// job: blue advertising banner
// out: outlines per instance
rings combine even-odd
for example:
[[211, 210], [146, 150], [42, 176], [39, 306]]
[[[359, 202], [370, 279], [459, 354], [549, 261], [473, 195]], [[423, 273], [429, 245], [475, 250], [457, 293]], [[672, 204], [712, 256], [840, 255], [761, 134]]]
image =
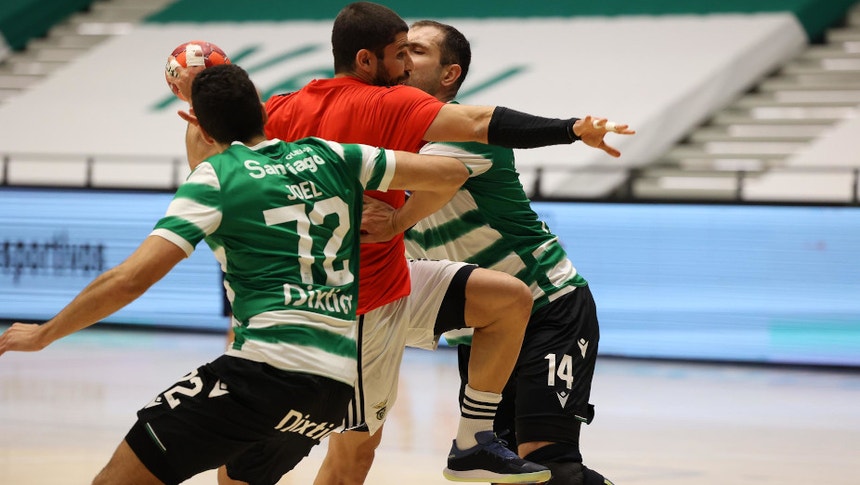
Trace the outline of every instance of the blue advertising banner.
[[[575, 203], [544, 202], [533, 205], [564, 245], [577, 269], [589, 282], [596, 299], [601, 327], [600, 351], [603, 355], [851, 366], [860, 366], [860, 207], [830, 207]], [[52, 317], [98, 274], [123, 261], [147, 235], [168, 206], [173, 194], [150, 192], [0, 188], [0, 319], [36, 322]], [[220, 267], [204, 243], [195, 252], [138, 300], [110, 318], [106, 322], [217, 331], [227, 329]]]
[[601, 329], [601, 353], [631, 356], [860, 366], [860, 207], [735, 206], [650, 204], [536, 203], [534, 207], [564, 244], [576, 268], [588, 280], [597, 303]]
[[[41, 321], [52, 317], [100, 273], [122, 262], [140, 243], [163, 215], [173, 194], [116, 191], [11, 189], [0, 189], [0, 318], [25, 321]], [[202, 243], [192, 255], [135, 302], [106, 320], [107, 322], [207, 329], [226, 329], [229, 321], [225, 316], [221, 270], [208, 247]]]

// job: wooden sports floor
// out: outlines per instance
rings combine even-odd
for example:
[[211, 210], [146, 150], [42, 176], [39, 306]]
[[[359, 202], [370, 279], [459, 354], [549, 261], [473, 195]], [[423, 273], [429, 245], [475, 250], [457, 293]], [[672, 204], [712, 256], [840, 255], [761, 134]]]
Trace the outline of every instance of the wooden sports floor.
[[[860, 485], [860, 371], [628, 360], [608, 357], [599, 359], [592, 399], [597, 408], [597, 419], [582, 432], [586, 464], [604, 473], [619, 485]], [[87, 484], [104, 464], [133, 421], [135, 411], [182, 375], [221, 352], [224, 337], [216, 335], [89, 329], [35, 354], [12, 353], [0, 356], [0, 485]], [[398, 405], [393, 409], [375, 464], [366, 483], [373, 485], [417, 485], [449, 483], [440, 474], [457, 423], [456, 353], [448, 349], [435, 352], [407, 350]], [[281, 480], [280, 485], [310, 485], [324, 451], [324, 442], [299, 467]], [[185, 483], [215, 484], [215, 472], [206, 472]]]

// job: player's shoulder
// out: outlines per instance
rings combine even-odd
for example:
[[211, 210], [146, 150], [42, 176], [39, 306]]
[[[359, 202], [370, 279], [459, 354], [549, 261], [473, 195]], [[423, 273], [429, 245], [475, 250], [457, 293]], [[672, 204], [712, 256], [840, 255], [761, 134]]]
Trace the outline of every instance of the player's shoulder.
[[284, 144], [285, 151], [281, 157], [285, 162], [302, 165], [309, 164], [315, 168], [340, 164], [354, 159], [361, 160], [363, 155], [359, 144], [342, 143], [319, 137], [310, 136], [290, 142]]
[[348, 93], [349, 99], [357, 101], [372, 102], [394, 100], [400, 102], [407, 100], [423, 101], [443, 104], [434, 97], [419, 89], [411, 86], [403, 85], [384, 86], [374, 85], [353, 77], [347, 76], [331, 79], [311, 81], [304, 89], [321, 90], [339, 90], [344, 93]]
[[307, 153], [317, 151], [323, 151], [328, 152], [333, 150], [335, 151], [339, 151], [342, 144], [331, 140], [315, 136], [309, 136], [294, 141], [286, 143], [286, 145], [295, 151], [301, 151]]
[[312, 100], [315, 93], [321, 90], [329, 89], [329, 85], [326, 81], [333, 81], [333, 79], [314, 79], [295, 91], [291, 91], [273, 94], [263, 103], [269, 111], [273, 109], [287, 106], [291, 106], [295, 103], [301, 104], [307, 100]]
[[423, 100], [434, 101], [440, 104], [444, 104], [433, 96], [413, 86], [401, 85], [378, 87], [382, 89], [378, 92], [382, 95], [389, 96], [405, 97]]

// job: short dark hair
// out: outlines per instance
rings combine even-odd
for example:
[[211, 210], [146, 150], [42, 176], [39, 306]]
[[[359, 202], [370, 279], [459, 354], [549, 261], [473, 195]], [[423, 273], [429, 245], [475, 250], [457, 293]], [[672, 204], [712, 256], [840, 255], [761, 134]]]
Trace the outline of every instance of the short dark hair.
[[234, 141], [247, 142], [264, 133], [264, 120], [260, 99], [256, 88], [245, 70], [233, 63], [206, 68], [197, 75], [192, 84], [191, 104], [202, 128], [219, 143], [230, 143]]
[[396, 13], [387, 7], [369, 2], [355, 2], [348, 5], [341, 10], [334, 21], [331, 39], [335, 73], [345, 72], [354, 69], [355, 57], [359, 50], [364, 49], [370, 50], [379, 58], [383, 58], [384, 48], [395, 40], [397, 34], [408, 31], [408, 24]]
[[458, 91], [468, 73], [471, 61], [471, 52], [470, 43], [460, 31], [450, 25], [431, 20], [421, 20], [412, 24], [412, 27], [434, 27], [440, 30], [443, 34], [443, 38], [440, 46], [440, 63], [443, 65], [458, 64], [461, 68], [461, 74], [456, 83], [456, 88]]

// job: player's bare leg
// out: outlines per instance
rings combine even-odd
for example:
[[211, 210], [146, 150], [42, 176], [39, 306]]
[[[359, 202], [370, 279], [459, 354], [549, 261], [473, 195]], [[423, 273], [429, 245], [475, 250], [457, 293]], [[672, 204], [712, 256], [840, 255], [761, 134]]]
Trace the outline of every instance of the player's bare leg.
[[163, 483], [150, 472], [143, 464], [124, 439], [117, 448], [107, 464], [93, 480], [93, 485], [162, 485]]
[[479, 268], [472, 272], [466, 284], [465, 320], [468, 326], [474, 329], [469, 367], [469, 384], [474, 390], [500, 393], [504, 388], [517, 360], [533, 304], [533, 297], [528, 287], [518, 279], [506, 274]]
[[[456, 443], [457, 447], [462, 450], [475, 446], [477, 442], [475, 435], [482, 431], [492, 430], [492, 423], [504, 388], [517, 360], [521, 348], [526, 326], [530, 317], [533, 299], [529, 288], [519, 280], [507, 274], [478, 268], [470, 274], [465, 286], [465, 308], [464, 315], [466, 324], [474, 330], [468, 370], [468, 378]], [[481, 408], [472, 412], [467, 412], [471, 408]]]
[[478, 268], [469, 275], [465, 291], [465, 322], [474, 330], [468, 371], [469, 377], [464, 393], [457, 435], [448, 458], [448, 464], [443, 473], [449, 480], [465, 482], [535, 483], [548, 481], [551, 473], [546, 467], [521, 459], [496, 437], [493, 431], [493, 421], [501, 399], [501, 393], [516, 363], [532, 308], [533, 298], [530, 289], [519, 280], [507, 274]]
[[363, 484], [369, 472], [375, 456], [375, 451], [381, 441], [382, 433], [382, 426], [372, 436], [369, 432], [353, 431], [330, 435], [328, 439], [328, 450], [315, 479], [314, 485], [359, 485]]
[[218, 485], [248, 485], [248, 483], [243, 481], [235, 480], [229, 477], [228, 472], [227, 474], [226, 466], [223, 465], [217, 469], [217, 481]]

